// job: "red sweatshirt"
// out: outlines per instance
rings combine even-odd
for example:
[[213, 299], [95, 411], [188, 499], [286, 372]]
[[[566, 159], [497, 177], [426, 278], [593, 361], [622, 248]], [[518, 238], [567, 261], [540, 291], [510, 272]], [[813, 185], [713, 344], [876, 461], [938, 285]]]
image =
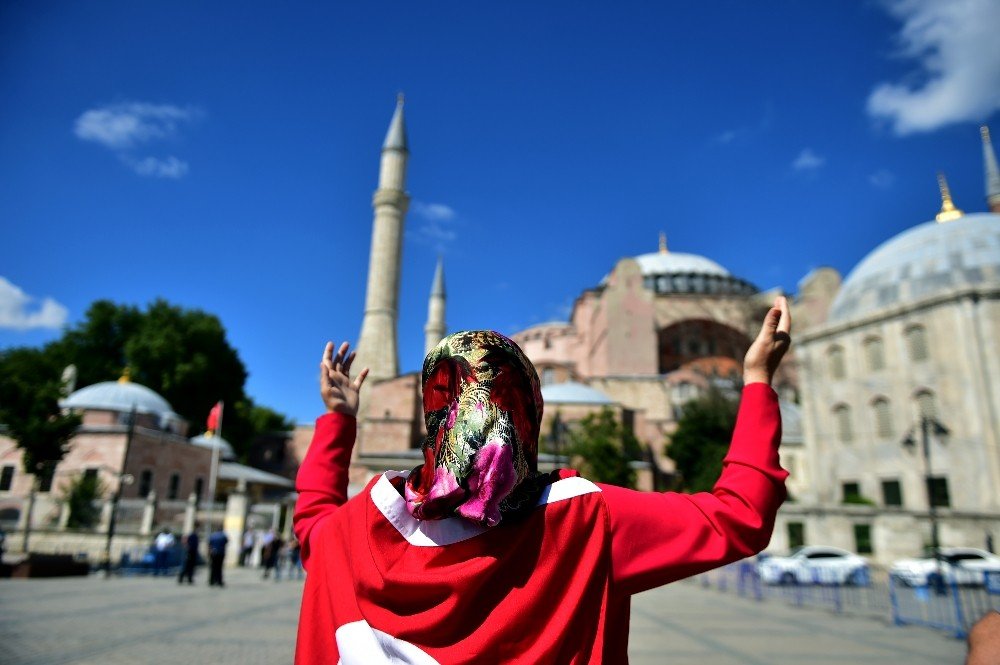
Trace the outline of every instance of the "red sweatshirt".
[[396, 488], [406, 472], [387, 472], [372, 480], [362, 493], [347, 501], [348, 467], [356, 431], [355, 418], [338, 414], [322, 415], [297, 479], [298, 499], [294, 520], [307, 572], [298, 636], [296, 663], [567, 663], [626, 663], [631, 595], [755, 554], [768, 544], [777, 510], [784, 498], [786, 472], [779, 467], [780, 418], [776, 393], [763, 383], [745, 386], [733, 438], [719, 479], [711, 493], [690, 494], [641, 492], [587, 481], [566, 470], [546, 489], [535, 510], [519, 521], [485, 529], [459, 517], [433, 521], [414, 520]]

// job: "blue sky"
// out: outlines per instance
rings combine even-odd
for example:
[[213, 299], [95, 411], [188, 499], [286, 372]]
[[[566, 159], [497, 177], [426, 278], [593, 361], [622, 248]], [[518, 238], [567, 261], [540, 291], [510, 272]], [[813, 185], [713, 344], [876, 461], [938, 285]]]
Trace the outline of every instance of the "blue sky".
[[379, 151], [399, 90], [404, 92], [411, 152], [408, 187], [414, 202], [406, 223], [400, 318], [401, 366], [408, 371], [420, 367], [429, 288], [438, 254], [445, 259], [449, 329], [493, 328], [509, 334], [540, 321], [565, 318], [576, 295], [599, 281], [621, 257], [655, 251], [661, 229], [672, 250], [705, 255], [760, 287], [796, 291], [798, 280], [815, 266], [830, 265], [845, 273], [879, 242], [932, 217], [939, 205], [934, 173], [947, 173], [957, 205], [971, 212], [985, 209], [978, 123], [991, 123], [1000, 134], [1000, 5], [992, 0], [750, 3], [712, 0], [704, 2], [320, 3], [4, 2], [0, 6], [0, 347], [42, 344], [99, 298], [140, 305], [158, 297], [218, 314], [250, 372], [249, 394], [303, 422], [319, 412], [314, 370], [326, 339], [355, 339], [360, 329]]

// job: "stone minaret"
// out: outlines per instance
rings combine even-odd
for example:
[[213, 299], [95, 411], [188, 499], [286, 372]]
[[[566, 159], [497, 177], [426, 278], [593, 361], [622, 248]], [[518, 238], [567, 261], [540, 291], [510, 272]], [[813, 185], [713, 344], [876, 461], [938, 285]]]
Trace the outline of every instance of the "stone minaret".
[[425, 328], [425, 354], [429, 353], [444, 337], [446, 333], [445, 313], [446, 297], [443, 268], [443, 260], [439, 258], [435, 273], [428, 306], [428, 316]]
[[990, 138], [989, 129], [985, 125], [981, 127], [981, 133], [983, 146], [986, 186], [987, 203], [990, 211], [994, 213], [1000, 213], [1000, 171]]
[[404, 217], [410, 200], [405, 191], [406, 166], [409, 154], [404, 119], [402, 94], [400, 94], [382, 149], [378, 185], [373, 197], [374, 216], [364, 317], [357, 346], [357, 357], [353, 366], [358, 370], [364, 367], [370, 367], [370, 380], [378, 381], [396, 377], [399, 373], [397, 327]]

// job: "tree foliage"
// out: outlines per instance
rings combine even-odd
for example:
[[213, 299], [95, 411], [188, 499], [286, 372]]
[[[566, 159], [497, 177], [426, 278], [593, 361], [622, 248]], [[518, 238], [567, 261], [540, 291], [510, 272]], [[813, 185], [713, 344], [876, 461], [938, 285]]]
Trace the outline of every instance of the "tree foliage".
[[679, 475], [679, 488], [688, 491], [708, 491], [713, 487], [721, 472], [723, 459], [728, 449], [736, 418], [738, 403], [716, 390], [712, 390], [704, 395], [685, 404], [683, 413], [665, 451], [674, 461]]
[[593, 413], [584, 418], [577, 427], [570, 432], [570, 444], [567, 451], [574, 460], [574, 464], [583, 475], [595, 481], [627, 487], [634, 487], [636, 481], [635, 472], [629, 467], [629, 462], [641, 458], [641, 446], [632, 432], [621, 424], [609, 408], [604, 408], [599, 412]]
[[107, 489], [97, 475], [80, 474], [74, 478], [66, 488], [62, 500], [69, 505], [69, 515], [67, 526], [71, 528], [91, 528], [100, 520], [101, 507], [95, 503], [103, 497]]
[[62, 414], [58, 402], [62, 396], [61, 369], [45, 351], [29, 348], [16, 348], [0, 352], [0, 422], [6, 427], [6, 432], [23, 452], [22, 462], [25, 472], [41, 477], [51, 473], [55, 466], [66, 455], [68, 442], [79, 425], [79, 416]]
[[189, 421], [193, 433], [204, 428], [209, 411], [216, 402], [224, 400], [223, 436], [232, 443], [236, 452], [245, 454], [255, 435], [266, 431], [291, 429], [291, 424], [282, 414], [254, 402], [245, 392], [244, 387], [248, 374], [238, 352], [230, 345], [223, 325], [216, 316], [197, 309], [180, 308], [161, 299], [153, 302], [145, 310], [104, 300], [93, 302], [81, 322], [67, 329], [61, 338], [47, 345], [41, 352], [52, 366], [60, 369], [70, 364], [77, 365], [78, 387], [119, 378], [125, 367], [129, 367], [131, 379], [161, 394], [179, 414]]

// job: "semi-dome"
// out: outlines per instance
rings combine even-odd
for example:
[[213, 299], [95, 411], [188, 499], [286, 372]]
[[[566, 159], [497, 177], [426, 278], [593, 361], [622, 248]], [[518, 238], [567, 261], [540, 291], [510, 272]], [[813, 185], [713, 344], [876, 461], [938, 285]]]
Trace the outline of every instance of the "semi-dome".
[[543, 386], [541, 390], [544, 404], [577, 404], [600, 405], [610, 405], [614, 403], [608, 396], [598, 390], [577, 382], [566, 382]]
[[218, 448], [220, 452], [219, 457], [223, 460], [232, 460], [236, 458], [234, 450], [231, 444], [222, 437], [214, 435], [210, 436], [206, 433], [191, 438], [190, 442], [197, 446], [211, 449]]
[[831, 306], [829, 322], [839, 322], [854, 320], [888, 308], [909, 304], [957, 289], [972, 287], [1000, 287], [1000, 215], [992, 213], [966, 214], [946, 223], [928, 222], [902, 232], [879, 246], [864, 258], [847, 276]]
[[139, 413], [154, 414], [164, 420], [177, 417], [171, 406], [164, 398], [148, 387], [125, 380], [102, 382], [81, 388], [59, 402], [62, 408], [86, 410], [85, 409], [131, 412], [133, 408]]

